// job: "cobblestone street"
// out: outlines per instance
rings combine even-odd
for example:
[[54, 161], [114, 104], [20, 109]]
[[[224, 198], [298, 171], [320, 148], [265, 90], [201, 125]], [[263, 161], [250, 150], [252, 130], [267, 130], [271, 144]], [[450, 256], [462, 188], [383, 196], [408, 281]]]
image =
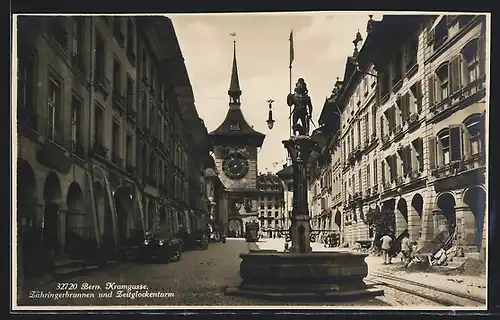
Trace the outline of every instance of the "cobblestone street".
[[[227, 286], [238, 285], [241, 280], [239, 276], [239, 254], [248, 250], [248, 245], [243, 239], [228, 239], [227, 243], [210, 244], [208, 251], [193, 251], [185, 252], [180, 261], [167, 264], [159, 263], [144, 263], [134, 262], [119, 264], [89, 273], [85, 276], [76, 277], [67, 281], [81, 285], [85, 283], [92, 285], [98, 285], [103, 289], [94, 291], [96, 298], [58, 299], [49, 298], [43, 299], [30, 299], [26, 297], [18, 304], [22, 306], [28, 305], [37, 306], [110, 306], [155, 306], [162, 307], [188, 305], [214, 305], [233, 306], [266, 305], [298, 305], [294, 303], [275, 302], [234, 297], [225, 295], [223, 289]], [[153, 298], [140, 298], [132, 299], [130, 297], [116, 298], [118, 290], [114, 290], [114, 298], [98, 298], [98, 292], [106, 292], [105, 287], [107, 282], [113, 282], [117, 285], [146, 285], [149, 292], [173, 293], [175, 297]], [[383, 297], [370, 300], [342, 303], [342, 306], [389, 306]], [[50, 283], [32, 290], [56, 293], [57, 283]], [[316, 303], [308, 303], [300, 305], [325, 305]], [[75, 290], [71, 292], [79, 293], [83, 290]], [[340, 304], [327, 304], [331, 306], [339, 306]]]

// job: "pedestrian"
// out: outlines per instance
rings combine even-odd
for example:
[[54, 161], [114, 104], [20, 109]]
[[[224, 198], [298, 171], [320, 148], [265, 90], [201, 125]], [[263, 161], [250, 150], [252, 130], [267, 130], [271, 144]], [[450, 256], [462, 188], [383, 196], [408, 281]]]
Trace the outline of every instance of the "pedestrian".
[[406, 230], [402, 240], [401, 241], [401, 252], [403, 256], [403, 258], [404, 266], [407, 267], [410, 261], [411, 249], [411, 245], [408, 232]]
[[380, 238], [382, 243], [381, 248], [382, 249], [383, 263], [384, 265], [388, 264], [392, 264], [391, 259], [392, 261], [390, 250], [392, 246], [392, 238], [388, 235], [387, 234]]

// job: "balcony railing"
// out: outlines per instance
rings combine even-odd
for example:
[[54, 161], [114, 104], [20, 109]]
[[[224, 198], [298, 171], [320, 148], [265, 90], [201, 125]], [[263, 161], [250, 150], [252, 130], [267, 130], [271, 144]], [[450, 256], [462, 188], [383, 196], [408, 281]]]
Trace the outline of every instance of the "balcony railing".
[[408, 125], [411, 126], [415, 125], [418, 121], [419, 117], [418, 113], [414, 113], [410, 114], [410, 115], [408, 119]]
[[80, 142], [74, 141], [72, 141], [72, 154], [76, 156], [81, 159], [84, 159], [84, 151], [83, 146]]
[[398, 176], [396, 179], [396, 185], [398, 186], [403, 184], [404, 182], [404, 177], [402, 176]]
[[371, 192], [372, 190], [372, 195], [374, 195], [378, 194], [378, 184], [376, 184], [372, 187]]
[[483, 153], [477, 153], [473, 155], [472, 155], [464, 160], [464, 163], [466, 167], [468, 170], [485, 166], [485, 157]]
[[95, 154], [103, 158], [107, 158], [108, 153], [109, 149], [104, 146], [101, 142], [96, 142], [93, 150]]
[[36, 111], [32, 111], [27, 109], [18, 109], [18, 119], [19, 123], [23, 125], [36, 132], [37, 132], [38, 126], [38, 114]]
[[124, 161], [124, 159], [120, 157], [117, 153], [114, 153], [112, 156], [112, 162], [119, 167], [123, 167]]
[[125, 37], [123, 33], [120, 28], [116, 27], [115, 27], [113, 31], [114, 36], [117, 42], [121, 48], [124, 48], [125, 41]]
[[48, 31], [49, 35], [53, 38], [57, 45], [60, 46], [63, 51], [66, 51], [68, 43], [68, 35], [66, 29], [64, 25], [64, 17], [52, 17], [48, 23], [49, 23], [48, 27]]
[[85, 65], [82, 55], [77, 53], [73, 52], [71, 56], [71, 63], [73, 67], [74, 68], [79, 72], [84, 75], [86, 74]]
[[409, 175], [411, 181], [412, 180], [418, 179], [421, 175], [421, 171], [419, 169], [415, 169], [411, 171]]
[[126, 171], [132, 175], [135, 176], [136, 174], [136, 167], [134, 165], [127, 163], [126, 167]]
[[113, 109], [114, 109], [122, 115], [125, 110], [124, 103], [124, 97], [118, 92], [120, 91], [116, 91], [113, 95]]
[[109, 93], [110, 89], [110, 80], [106, 77], [104, 76], [103, 72], [96, 72], [96, 85], [97, 89], [103, 93], [106, 97]]
[[127, 111], [127, 119], [128, 119], [133, 122], [135, 123], [137, 116], [137, 112], [131, 108]]
[[47, 135], [48, 140], [60, 147], [62, 148], [64, 147], [63, 142], [63, 135], [60, 131], [56, 130], [49, 130], [48, 133], [48, 137]]
[[129, 61], [134, 68], [135, 68], [137, 63], [136, 59], [136, 55], [135, 54], [131, 48], [130, 47], [127, 51], [127, 56], [129, 60]]

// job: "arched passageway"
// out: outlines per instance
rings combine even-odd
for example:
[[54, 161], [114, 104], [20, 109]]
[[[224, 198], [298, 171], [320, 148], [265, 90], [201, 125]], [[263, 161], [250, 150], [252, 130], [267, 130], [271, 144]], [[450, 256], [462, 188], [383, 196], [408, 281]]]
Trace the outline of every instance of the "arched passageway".
[[67, 196], [67, 207], [68, 209], [66, 215], [66, 231], [65, 252], [75, 259], [83, 257], [77, 256], [83, 252], [82, 248], [87, 242], [92, 240], [93, 231], [91, 222], [85, 213], [83, 201], [83, 193], [78, 183], [74, 182], [69, 185]]
[[147, 222], [148, 230], [151, 231], [155, 230], [156, 222], [155, 224], [156, 214], [156, 210], [157, 210], [155, 201], [153, 200], [151, 200], [148, 205], [148, 217]]
[[126, 244], [127, 240], [130, 236], [130, 231], [134, 228], [133, 223], [134, 223], [133, 210], [132, 194], [129, 188], [124, 186], [120, 186], [114, 193], [113, 197], [114, 199], [117, 216], [117, 224], [118, 240], [120, 244]]
[[55, 256], [62, 254], [62, 250], [60, 242], [60, 229], [59, 213], [61, 201], [61, 186], [59, 178], [55, 172], [50, 172], [45, 181], [44, 186], [43, 195], [45, 203], [44, 217], [42, 226], [43, 230], [43, 238], [46, 245], [54, 252]]
[[[228, 235], [230, 237], [243, 237], [243, 223], [241, 219], [237, 218], [230, 218], [228, 222], [228, 226], [229, 230]], [[272, 236], [271, 232], [270, 230], [271, 238]]]
[[395, 211], [396, 225], [396, 235], [395, 233], [396, 238], [399, 238], [408, 228], [408, 208], [406, 200], [402, 198], [398, 200], [397, 206]]
[[440, 225], [445, 225], [444, 231], [446, 231], [450, 234], [453, 234], [455, 232], [456, 224], [456, 212], [455, 210], [456, 202], [453, 195], [449, 193], [444, 193], [439, 195], [436, 202], [438, 208], [437, 221], [438, 230]]
[[481, 248], [483, 233], [484, 222], [486, 206], [486, 194], [484, 189], [480, 187], [472, 187], [465, 192], [463, 200], [468, 207], [472, 215], [465, 215], [465, 233], [466, 241], [470, 244], [474, 244], [477, 248]]
[[421, 234], [422, 230], [422, 225], [423, 203], [423, 197], [419, 194], [415, 194], [412, 199], [409, 217], [409, 234], [412, 241], [418, 239]]
[[28, 162], [22, 159], [18, 159], [17, 164], [17, 218], [18, 238], [17, 242], [18, 252], [18, 269], [21, 274], [28, 275], [37, 272], [36, 267], [40, 262], [36, 259], [34, 254], [37, 250], [37, 246], [41, 243], [42, 237], [40, 220], [37, 213], [39, 209], [38, 204], [36, 175]]

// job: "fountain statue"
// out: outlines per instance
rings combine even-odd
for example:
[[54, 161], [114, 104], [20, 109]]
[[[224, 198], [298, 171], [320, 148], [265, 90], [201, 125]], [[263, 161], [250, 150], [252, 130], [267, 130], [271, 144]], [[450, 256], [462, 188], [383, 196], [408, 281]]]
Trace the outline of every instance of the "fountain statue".
[[309, 135], [308, 125], [312, 108], [304, 79], [299, 78], [294, 95], [288, 95], [287, 102], [289, 106], [295, 105], [293, 123], [295, 127], [292, 136], [283, 142], [292, 160], [293, 176], [293, 206], [291, 220], [291, 226], [288, 231], [291, 242], [291, 246], [285, 251], [281, 252], [274, 250], [258, 250], [240, 254], [242, 261], [240, 265], [240, 275], [243, 280], [239, 286], [225, 289], [227, 294], [286, 300], [303, 300], [310, 299], [314, 301], [324, 300], [357, 299], [382, 295], [384, 290], [365, 284], [363, 280], [368, 275], [368, 267], [365, 261], [367, 254], [344, 251], [326, 252], [313, 252], [310, 244], [313, 237], [308, 206], [308, 179], [307, 166], [311, 153], [318, 148], [318, 142], [312, 139]]

